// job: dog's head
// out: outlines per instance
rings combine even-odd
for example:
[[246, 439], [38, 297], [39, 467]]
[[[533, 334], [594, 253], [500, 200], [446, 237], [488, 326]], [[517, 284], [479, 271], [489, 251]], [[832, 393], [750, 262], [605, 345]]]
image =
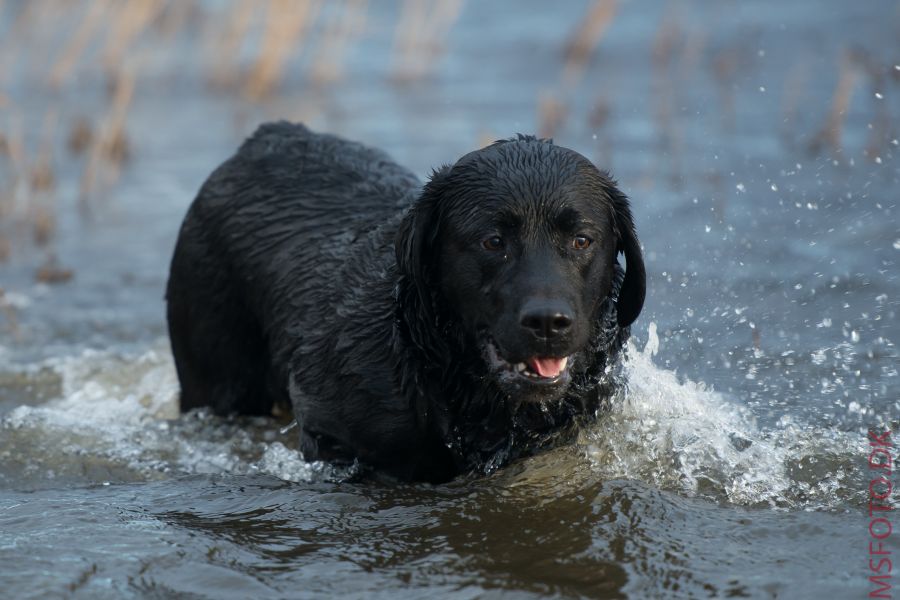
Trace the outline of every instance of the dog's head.
[[468, 154], [452, 165], [436, 172], [401, 225], [396, 246], [399, 271], [417, 290], [416, 295], [423, 309], [421, 326], [432, 327], [446, 314], [459, 331], [467, 352], [481, 355], [486, 374], [507, 394], [526, 401], [560, 398], [569, 386], [573, 370], [585, 370], [590, 359], [590, 340], [597, 329], [600, 307], [612, 292], [617, 254], [624, 253], [628, 267], [616, 304], [619, 326], [629, 326], [641, 311], [645, 293], [645, 270], [627, 199], [611, 180], [577, 152], [531, 137], [520, 136]]

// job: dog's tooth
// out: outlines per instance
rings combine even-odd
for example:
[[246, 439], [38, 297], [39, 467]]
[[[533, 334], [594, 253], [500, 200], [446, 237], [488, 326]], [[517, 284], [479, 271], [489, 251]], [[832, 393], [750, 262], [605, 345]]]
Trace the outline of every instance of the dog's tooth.
[[526, 364], [522, 362], [515, 364], [515, 369], [519, 372], [523, 372], [526, 368]]

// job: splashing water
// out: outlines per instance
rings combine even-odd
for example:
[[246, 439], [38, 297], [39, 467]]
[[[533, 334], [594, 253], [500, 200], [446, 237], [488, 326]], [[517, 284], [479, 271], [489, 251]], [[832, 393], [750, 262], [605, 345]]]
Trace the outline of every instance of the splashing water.
[[860, 501], [863, 485], [846, 485], [857, 468], [858, 457], [863, 455], [865, 442], [838, 430], [814, 430], [784, 415], [775, 430], [759, 430], [750, 410], [699, 383], [679, 378], [675, 372], [660, 369], [651, 362], [660, 345], [655, 323], [650, 323], [645, 349], [639, 352], [631, 341], [623, 371], [627, 385], [608, 418], [602, 418], [582, 435], [581, 443], [590, 459], [604, 477], [640, 479], [671, 490], [738, 505], [782, 507], [830, 508], [854, 496]]
[[[204, 410], [178, 415], [178, 383], [172, 358], [162, 340], [150, 350], [131, 359], [106, 352], [84, 351], [80, 356], [47, 361], [43, 367], [60, 377], [60, 397], [38, 406], [17, 406], [2, 420], [0, 455], [7, 463], [0, 476], [10, 478], [17, 467], [32, 481], [41, 476], [47, 480], [88, 475], [95, 481], [154, 479], [172, 475], [226, 473], [241, 474], [263, 473], [294, 482], [345, 478], [349, 473], [321, 463], [306, 463], [296, 448], [296, 432], [265, 418], [219, 418]], [[679, 493], [735, 504], [784, 507], [829, 508], [845, 501], [864, 485], [848, 485], [856, 457], [863, 456], [863, 438], [854, 442], [848, 434], [834, 430], [814, 430], [783, 416], [775, 430], [758, 430], [751, 411], [701, 384], [678, 377], [677, 373], [656, 367], [652, 359], [661, 346], [654, 322], [650, 324], [645, 348], [641, 352], [631, 343], [623, 369], [628, 383], [611, 412], [583, 431], [578, 445], [602, 478], [637, 479]]]
[[50, 480], [103, 464], [112, 479], [152, 479], [168, 474], [265, 473], [290, 481], [306, 481], [338, 475], [338, 471], [323, 464], [305, 462], [293, 446], [293, 436], [282, 434], [269, 418], [219, 418], [204, 410], [179, 416], [178, 383], [172, 358], [163, 341], [151, 349], [134, 359], [88, 349], [77, 357], [49, 360], [44, 366], [60, 377], [61, 395], [57, 398], [39, 406], [19, 406], [6, 415], [0, 426], [7, 434], [0, 437], [0, 457], [21, 465], [32, 475], [39, 471]]

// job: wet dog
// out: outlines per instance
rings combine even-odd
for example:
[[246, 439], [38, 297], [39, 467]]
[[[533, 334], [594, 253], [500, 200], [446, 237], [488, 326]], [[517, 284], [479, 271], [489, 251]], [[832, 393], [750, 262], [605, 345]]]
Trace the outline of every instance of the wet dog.
[[[291, 406], [299, 427], [302, 451], [307, 460], [354, 461], [401, 479], [443, 481], [472, 469], [489, 469], [552, 444], [603, 407], [613, 389], [607, 367], [616, 359], [645, 300], [645, 271], [628, 201], [612, 180], [577, 152], [528, 136], [499, 141], [435, 171], [426, 185], [379, 150], [283, 122], [264, 125], [207, 179], [184, 220], [173, 257], [167, 291], [169, 331], [180, 383], [182, 411], [208, 405], [217, 413], [269, 414], [276, 405]], [[616, 262], [620, 253], [626, 257], [625, 271]]]

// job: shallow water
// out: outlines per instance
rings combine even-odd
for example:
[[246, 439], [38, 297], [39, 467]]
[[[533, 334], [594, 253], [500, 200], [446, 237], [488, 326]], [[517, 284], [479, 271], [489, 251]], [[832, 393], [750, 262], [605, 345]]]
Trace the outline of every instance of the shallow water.
[[[19, 232], [21, 193], [0, 224], [15, 242], [0, 275], [6, 306], [0, 320], [0, 595], [109, 597], [388, 596], [576, 595], [598, 597], [861, 597], [869, 592], [868, 430], [900, 430], [898, 219], [900, 84], [900, 13], [894, 3], [756, 2], [623, 4], [580, 77], [565, 77], [565, 43], [589, 4], [573, 2], [549, 14], [541, 3], [468, 3], [445, 39], [445, 53], [424, 79], [402, 84], [391, 80], [392, 37], [398, 16], [387, 3], [370, 6], [366, 32], [345, 51], [343, 80], [321, 87], [308, 83], [315, 46], [292, 67], [275, 98], [254, 105], [204, 85], [216, 12], [195, 25], [198, 35], [179, 35], [154, 47], [142, 64], [127, 127], [135, 156], [107, 197], [76, 202], [82, 163], [60, 152], [54, 206], [58, 221], [51, 249], [75, 277], [62, 285], [35, 283], [34, 272], [49, 252]], [[631, 198], [648, 268], [648, 300], [622, 368], [630, 382], [612, 409], [571, 444], [489, 474], [440, 486], [352, 483], [347, 472], [302, 461], [289, 425], [269, 419], [221, 419], [202, 412], [178, 416], [177, 383], [165, 333], [162, 291], [178, 224], [203, 178], [263, 119], [287, 117], [380, 146], [425, 177], [428, 170], [492, 139], [542, 128], [538, 104], [549, 97], [567, 107], [553, 137], [611, 169]], [[0, 76], [31, 137], [38, 138], [43, 112], [60, 100], [43, 87], [36, 51]], [[843, 59], [876, 66], [850, 68], [857, 81], [843, 117], [841, 149], [810, 150], [832, 107]], [[62, 113], [62, 122], [103, 103], [102, 74], [85, 65]], [[13, 7], [0, 12], [0, 32], [10, 40]], [[27, 39], [35, 49], [54, 40], [49, 34]]]

